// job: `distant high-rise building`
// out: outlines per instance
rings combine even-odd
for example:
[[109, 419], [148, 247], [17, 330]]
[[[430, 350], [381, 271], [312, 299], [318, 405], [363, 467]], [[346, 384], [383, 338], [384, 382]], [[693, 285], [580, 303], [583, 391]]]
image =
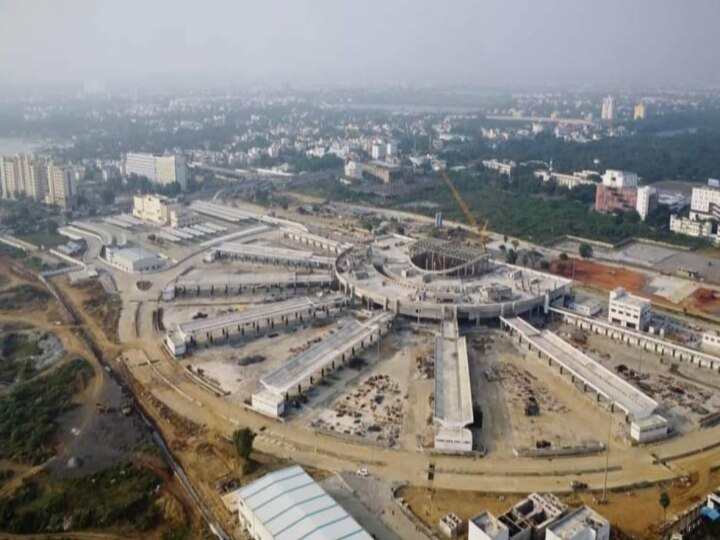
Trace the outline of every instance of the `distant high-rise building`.
[[41, 160], [35, 157], [22, 154], [20, 157], [20, 163], [24, 185], [24, 192], [27, 197], [32, 199], [41, 201], [45, 199], [48, 183], [46, 164]]
[[12, 199], [17, 197], [22, 191], [22, 184], [19, 160], [17, 157], [2, 157], [0, 160], [0, 176], [2, 197], [6, 199]]
[[614, 98], [610, 95], [609, 95], [603, 99], [601, 117], [602, 120], [606, 121], [610, 121], [614, 120]]
[[640, 101], [634, 108], [634, 120], [640, 120], [645, 119], [646, 115], [646, 108], [644, 103]]
[[56, 205], [64, 211], [68, 211], [72, 209], [72, 202], [75, 192], [74, 171], [72, 167], [61, 165], [49, 164], [47, 168], [48, 190], [46, 200], [47, 204]]
[[377, 160], [385, 159], [386, 155], [387, 145], [378, 143], [374, 143], [371, 148], [371, 155], [372, 159]]
[[3, 198], [14, 199], [22, 195], [37, 200], [44, 200], [47, 189], [47, 176], [43, 162], [39, 159], [29, 155], [21, 154], [17, 156], [0, 158], [0, 176], [1, 190]]
[[187, 185], [187, 168], [185, 158], [179, 155], [165, 156], [155, 156], [151, 154], [141, 153], [127, 153], [125, 161], [125, 175], [134, 174], [147, 177], [151, 182], [165, 185], [177, 182], [184, 190]]

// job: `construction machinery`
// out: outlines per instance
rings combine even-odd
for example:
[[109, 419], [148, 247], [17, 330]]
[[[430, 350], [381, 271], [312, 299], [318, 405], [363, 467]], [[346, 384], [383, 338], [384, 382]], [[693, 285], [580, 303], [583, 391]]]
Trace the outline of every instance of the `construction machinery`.
[[485, 220], [482, 227], [479, 226], [472, 211], [463, 198], [461, 194], [452, 181], [446, 169], [441, 169], [440, 174], [464, 215], [468, 223], [476, 232], [483, 252], [487, 251], [486, 245], [488, 244], [490, 234], [488, 229], [489, 221]]

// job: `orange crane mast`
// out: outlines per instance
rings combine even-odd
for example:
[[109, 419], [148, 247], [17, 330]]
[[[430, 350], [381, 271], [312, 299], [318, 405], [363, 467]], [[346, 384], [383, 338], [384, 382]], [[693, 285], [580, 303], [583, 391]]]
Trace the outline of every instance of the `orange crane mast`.
[[487, 251], [486, 245], [489, 239], [489, 232], [488, 230], [489, 220], [486, 219], [482, 227], [479, 226], [472, 211], [463, 198], [461, 194], [452, 181], [446, 169], [441, 169], [440, 174], [454, 198], [455, 201], [463, 213], [469, 225], [477, 232], [480, 243], [484, 252]]

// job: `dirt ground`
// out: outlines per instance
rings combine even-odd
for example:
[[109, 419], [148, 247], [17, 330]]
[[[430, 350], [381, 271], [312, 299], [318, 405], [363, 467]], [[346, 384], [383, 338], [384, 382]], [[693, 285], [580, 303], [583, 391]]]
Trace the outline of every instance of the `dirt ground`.
[[87, 313], [95, 318], [99, 323], [107, 338], [114, 343], [119, 343], [117, 329], [122, 307], [122, 303], [118, 295], [112, 295], [107, 293], [99, 281], [94, 280], [81, 283], [75, 286], [79, 294], [83, 299], [83, 307]]
[[[661, 404], [661, 413], [669, 419], [672, 427], [679, 432], [684, 434], [697, 429], [699, 420], [705, 416], [720, 410], [720, 373], [685, 362], [674, 362], [650, 351], [644, 351], [596, 334], [578, 334], [576, 328], [566, 325], [558, 325], [557, 330], [560, 335], [601, 363], [615, 372]], [[584, 336], [585, 343], [573, 342], [572, 336], [580, 337]]]
[[[572, 383], [569, 377], [560, 375], [556, 367], [550, 367], [524, 348], [519, 348], [516, 342], [503, 333], [491, 332], [479, 339], [475, 337], [471, 342], [470, 358], [473, 401], [483, 410], [483, 427], [476, 435], [488, 453], [512, 456], [516, 450], [535, 450], [537, 441], [546, 441], [554, 449], [565, 447], [581, 447], [598, 445], [598, 433], [607, 434], [608, 422], [612, 421], [613, 441], [619, 444], [626, 429], [622, 426], [619, 418], [611, 418], [605, 410], [597, 406], [591, 398]], [[525, 415], [525, 408], [530, 396], [534, 397], [540, 412], [535, 416]], [[485, 375], [486, 370], [492, 374], [490, 381]]]
[[[632, 537], [645, 540], [655, 540], [663, 515], [658, 501], [663, 490], [667, 491], [671, 501], [667, 514], [668, 519], [699, 500], [720, 483], [720, 469], [710, 472], [706, 471], [702, 474], [694, 473], [690, 475], [690, 483], [684, 484], [680, 481], [636, 490], [609, 492], [605, 504], [599, 502], [600, 494], [592, 493], [558, 495], [571, 509], [586, 503], [611, 521], [614, 527]], [[497, 516], [505, 512], [514, 504], [523, 498], [526, 494], [499, 495], [489, 493], [443, 490], [433, 490], [421, 487], [409, 486], [401, 489], [399, 495], [407, 501], [414, 514], [430, 527], [436, 529], [440, 518], [452, 511], [465, 521], [484, 511], [488, 511]], [[720, 462], [720, 458], [715, 456], [713, 461]]]
[[624, 287], [628, 292], [640, 293], [647, 280], [646, 276], [638, 272], [622, 268], [614, 267], [595, 262], [577, 259], [570, 259], [566, 261], [554, 260], [551, 265], [551, 272], [587, 285], [593, 286], [605, 290], [611, 290], [617, 287]]

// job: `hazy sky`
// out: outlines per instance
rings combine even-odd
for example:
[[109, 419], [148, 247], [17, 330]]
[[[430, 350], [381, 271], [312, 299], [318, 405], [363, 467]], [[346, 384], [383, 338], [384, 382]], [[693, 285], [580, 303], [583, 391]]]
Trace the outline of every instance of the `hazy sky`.
[[301, 82], [372, 83], [475, 83], [490, 86], [524, 84], [552, 85], [557, 83], [630, 86], [664, 84], [695, 85], [720, 83], [720, 0], [244, 0], [0, 0], [0, 70], [3, 80], [49, 82], [57, 81], [135, 79], [151, 76], [211, 76], [248, 81], [261, 80]]

